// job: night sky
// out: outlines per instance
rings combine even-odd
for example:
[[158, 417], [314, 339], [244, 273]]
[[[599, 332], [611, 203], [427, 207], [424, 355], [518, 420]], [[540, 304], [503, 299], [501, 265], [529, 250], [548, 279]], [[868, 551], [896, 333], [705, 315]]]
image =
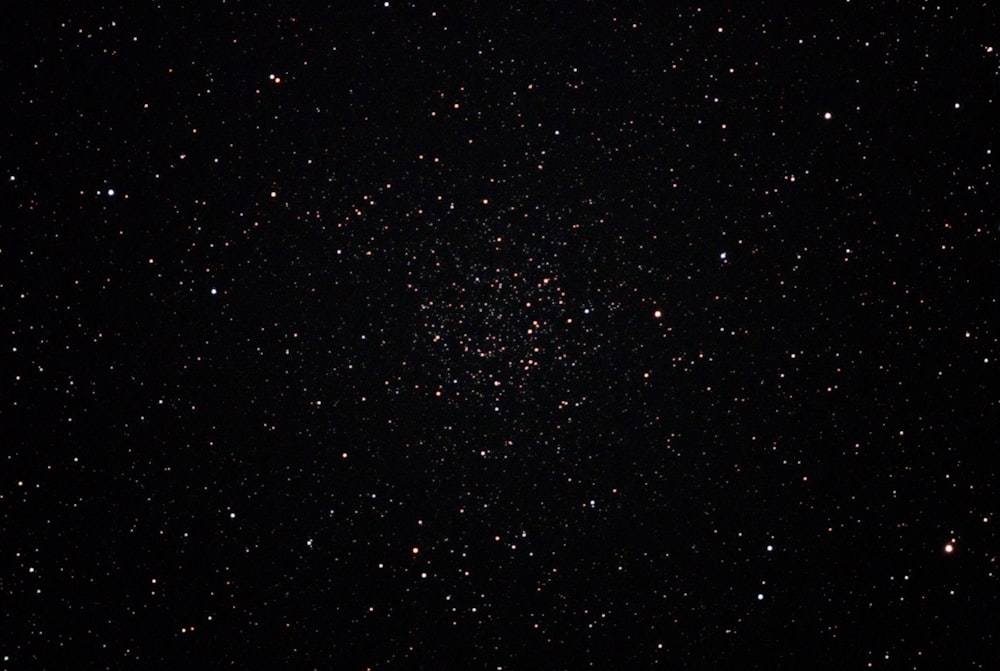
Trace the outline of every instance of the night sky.
[[1000, 657], [997, 469], [1000, 247], [995, 159], [1000, 149], [1000, 15], [993, 3], [841, 0], [820, 3], [402, 2], [283, 3], [279, 2], [9, 3], [2, 31], [0, 172], [0, 669], [244, 668], [297, 669], [993, 669]]

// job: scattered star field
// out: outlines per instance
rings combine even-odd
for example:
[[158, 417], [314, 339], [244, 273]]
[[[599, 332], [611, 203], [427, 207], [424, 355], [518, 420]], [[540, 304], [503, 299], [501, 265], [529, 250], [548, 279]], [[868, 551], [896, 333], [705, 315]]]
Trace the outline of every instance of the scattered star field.
[[15, 4], [5, 22], [0, 75], [6, 103], [0, 142], [0, 330], [0, 669], [104, 668], [477, 669], [991, 669], [1000, 654], [996, 466], [1000, 409], [996, 144], [1000, 115], [1000, 16], [990, 4], [838, 0], [826, 3], [422, 2], [263, 3], [210, 2]]

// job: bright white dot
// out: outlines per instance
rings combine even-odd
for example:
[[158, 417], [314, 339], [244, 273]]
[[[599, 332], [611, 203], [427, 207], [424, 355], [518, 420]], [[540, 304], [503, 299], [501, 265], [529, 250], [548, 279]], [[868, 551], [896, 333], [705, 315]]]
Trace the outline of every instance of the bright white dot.
[[109, 189], [107, 190], [107, 194], [109, 197], [113, 197], [115, 194], [115, 190], [113, 189]]
[[762, 593], [758, 593], [757, 598], [758, 601], [762, 601], [764, 599], [764, 595]]
[[726, 252], [722, 252], [720, 255], [720, 259], [724, 260], [727, 258], [727, 254]]
[[832, 113], [828, 112], [827, 112], [823, 114], [824, 118], [824, 119], [828, 120], [832, 119]]
[[10, 182], [16, 181], [16, 177], [13, 175], [11, 175], [9, 179]]
[[662, 311], [658, 310], [655, 310], [653, 314], [654, 318], [659, 319], [662, 317]]
[[954, 106], [955, 109], [960, 109], [960, 103], [955, 103]]
[[231, 512], [229, 516], [230, 518], [231, 519], [235, 519], [236, 515], [235, 512]]
[[768, 545], [766, 549], [767, 549], [768, 552], [772, 552], [774, 548], [773, 549], [773, 545]]
[[218, 289], [212, 288], [210, 292], [212, 296], [213, 295], [217, 295], [218, 291], [216, 290]]
[[944, 546], [944, 552], [949, 554], [953, 553], [954, 549], [954, 548], [953, 544], [949, 543]]

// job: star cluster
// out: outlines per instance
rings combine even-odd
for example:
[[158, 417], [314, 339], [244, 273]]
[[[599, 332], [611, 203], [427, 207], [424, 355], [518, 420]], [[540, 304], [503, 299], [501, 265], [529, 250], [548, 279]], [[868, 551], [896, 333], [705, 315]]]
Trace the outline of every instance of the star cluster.
[[94, 668], [211, 666], [369, 669], [792, 668], [990, 668], [999, 647], [989, 614], [998, 608], [995, 451], [1000, 406], [994, 160], [1000, 62], [989, 3], [946, 7], [918, 2], [645, 6], [619, 2], [428, 4], [393, 0], [298, 7], [230, 2], [11, 9], [0, 67], [8, 107], [0, 140], [0, 320], [5, 394], [0, 402], [0, 668], [55, 668], [82, 659]]

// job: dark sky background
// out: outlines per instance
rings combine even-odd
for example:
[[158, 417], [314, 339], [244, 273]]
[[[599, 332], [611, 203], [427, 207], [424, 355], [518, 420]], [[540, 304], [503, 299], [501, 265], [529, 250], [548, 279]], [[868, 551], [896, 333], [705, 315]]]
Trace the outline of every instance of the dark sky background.
[[822, 3], [416, 2], [271, 3], [215, 0], [207, 2], [12, 3], [2, 27], [0, 147], [0, 668], [579, 669], [992, 669], [1000, 655], [996, 468], [1000, 349], [996, 145], [1000, 114], [1000, 34], [993, 4], [842, 0]]

